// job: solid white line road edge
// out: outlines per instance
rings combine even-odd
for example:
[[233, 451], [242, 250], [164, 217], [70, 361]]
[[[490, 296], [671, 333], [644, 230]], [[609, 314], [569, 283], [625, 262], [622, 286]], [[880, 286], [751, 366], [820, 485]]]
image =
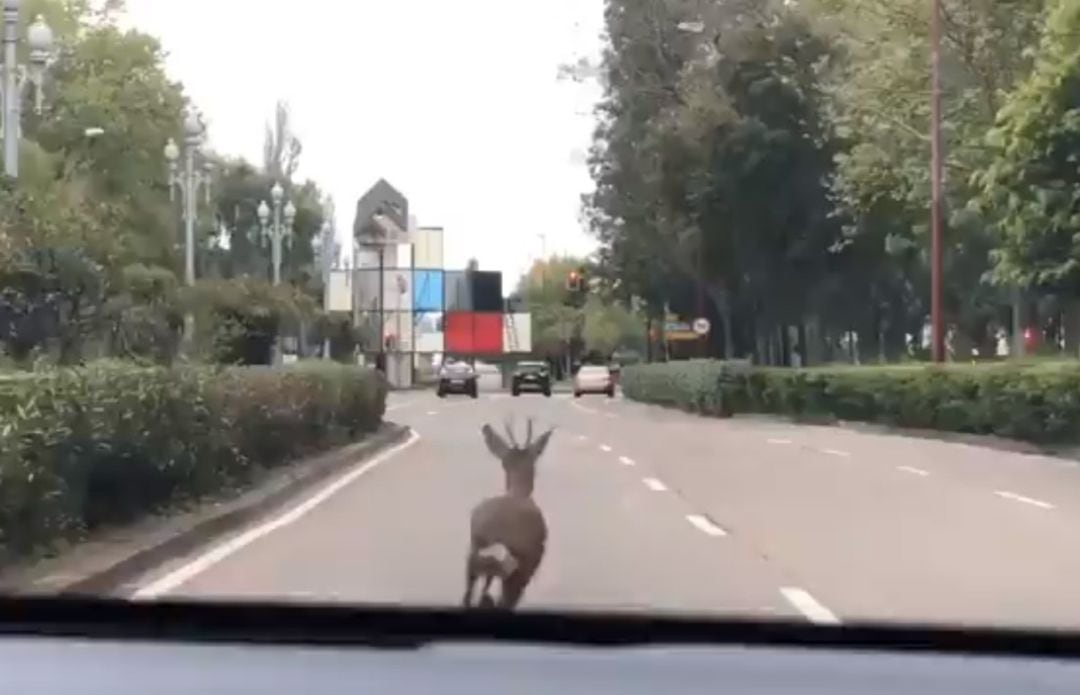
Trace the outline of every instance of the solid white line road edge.
[[694, 526], [701, 531], [708, 535], [718, 537], [722, 537], [727, 535], [726, 531], [714, 523], [705, 516], [697, 514], [687, 514], [685, 518]]
[[137, 589], [132, 595], [131, 599], [153, 599], [174, 590], [193, 578], [257, 540], [283, 527], [295, 522], [340, 491], [396, 454], [417, 442], [421, 436], [413, 430], [405, 441], [379, 454], [349, 471], [301, 503], [286, 512], [215, 547], [168, 574]]
[[1011, 492], [1007, 491], [995, 491], [995, 494], [1003, 498], [1031, 505], [1044, 509], [1054, 509], [1054, 505], [1050, 503]]
[[838, 617], [806, 591], [796, 587], [782, 587], [779, 593], [797, 610], [812, 623], [826, 625], [839, 625], [841, 621]]

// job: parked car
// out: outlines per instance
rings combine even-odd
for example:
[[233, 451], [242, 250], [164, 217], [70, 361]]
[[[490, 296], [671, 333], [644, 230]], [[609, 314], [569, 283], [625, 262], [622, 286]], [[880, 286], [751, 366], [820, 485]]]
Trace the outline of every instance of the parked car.
[[469, 395], [473, 398], [478, 398], [478, 378], [476, 370], [466, 362], [453, 362], [442, 366], [439, 373], [439, 380], [437, 390], [438, 397], [444, 397], [449, 393], [457, 393]]
[[615, 386], [609, 368], [603, 365], [582, 365], [574, 376], [573, 385], [574, 397], [579, 397], [585, 393], [602, 393], [614, 398]]
[[518, 396], [523, 390], [536, 390], [550, 398], [552, 388], [550, 371], [547, 363], [529, 361], [518, 363], [512, 376], [511, 391], [513, 396]]

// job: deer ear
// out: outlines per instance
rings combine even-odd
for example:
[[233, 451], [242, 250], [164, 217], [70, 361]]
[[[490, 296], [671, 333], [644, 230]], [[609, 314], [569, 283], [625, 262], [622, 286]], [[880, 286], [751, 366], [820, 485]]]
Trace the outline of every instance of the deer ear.
[[503, 460], [509, 452], [510, 448], [504, 439], [499, 436], [490, 425], [485, 424], [482, 428], [482, 434], [486, 445], [491, 453], [498, 459]]
[[531, 444], [530, 449], [534, 460], [538, 459], [542, 456], [554, 431], [554, 427], [536, 439], [536, 441]]

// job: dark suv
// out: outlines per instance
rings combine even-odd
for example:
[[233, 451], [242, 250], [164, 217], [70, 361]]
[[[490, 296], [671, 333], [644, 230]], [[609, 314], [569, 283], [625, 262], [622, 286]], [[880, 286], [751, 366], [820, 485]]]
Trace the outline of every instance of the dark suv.
[[535, 390], [541, 392], [546, 396], [551, 397], [551, 377], [548, 365], [544, 362], [521, 362], [517, 366], [512, 377], [511, 390], [513, 396], [518, 396], [522, 390]]
[[453, 362], [445, 365], [440, 369], [437, 396], [442, 397], [450, 393], [459, 393], [471, 396], [474, 399], [478, 397], [478, 376], [473, 366], [465, 362]]

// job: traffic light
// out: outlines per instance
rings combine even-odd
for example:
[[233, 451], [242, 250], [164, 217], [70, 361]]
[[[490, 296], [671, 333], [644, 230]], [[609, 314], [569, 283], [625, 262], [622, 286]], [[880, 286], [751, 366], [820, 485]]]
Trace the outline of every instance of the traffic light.
[[566, 283], [566, 288], [569, 292], [574, 293], [580, 292], [582, 283], [582, 279], [580, 273], [576, 271], [571, 271], [568, 275]]

